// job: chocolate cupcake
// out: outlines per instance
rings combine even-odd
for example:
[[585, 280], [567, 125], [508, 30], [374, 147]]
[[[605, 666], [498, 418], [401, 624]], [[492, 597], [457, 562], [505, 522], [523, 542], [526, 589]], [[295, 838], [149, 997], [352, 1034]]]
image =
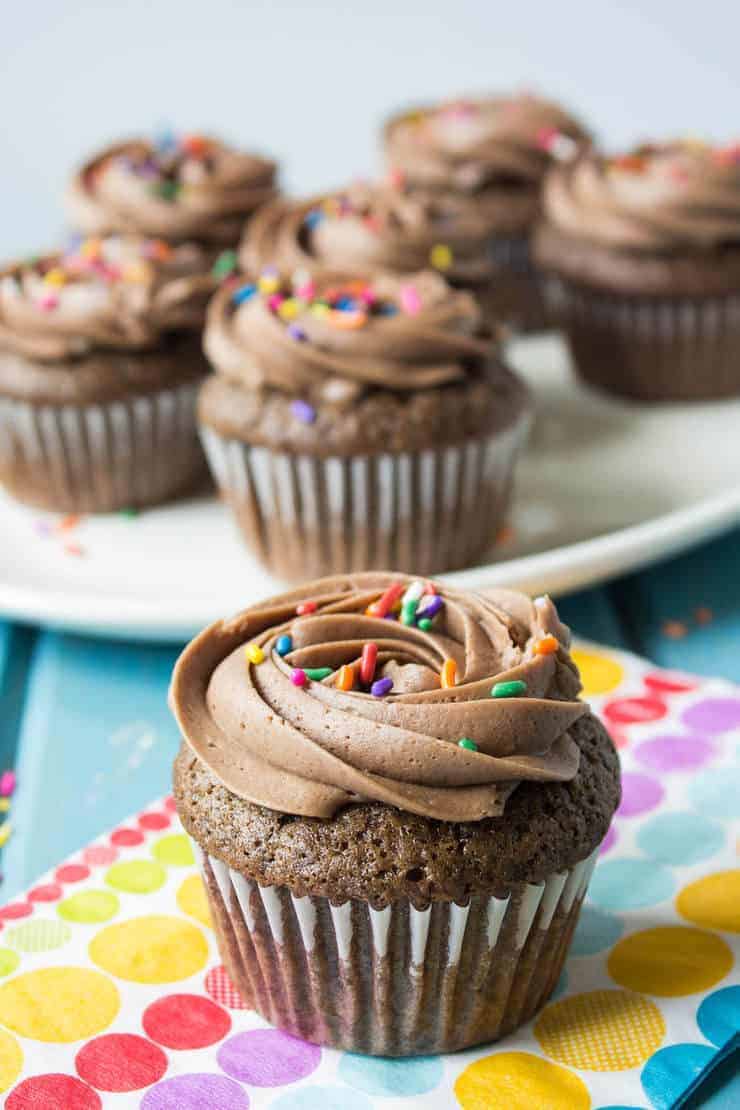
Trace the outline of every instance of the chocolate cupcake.
[[427, 271], [402, 279], [387, 274], [368, 281], [341, 275], [324, 275], [296, 285], [269, 272], [255, 285], [224, 287], [210, 303], [204, 349], [217, 372], [202, 388], [198, 411], [204, 445], [217, 484], [236, 515], [248, 545], [272, 571], [287, 578], [396, 565], [423, 573], [468, 566], [491, 545], [508, 502], [514, 462], [530, 421], [527, 389], [501, 364], [481, 325], [480, 310], [470, 294], [453, 291], [439, 275]]
[[536, 236], [536, 260], [549, 276], [549, 293], [569, 340], [577, 370], [585, 380], [612, 392], [644, 400], [692, 400], [740, 394], [740, 144], [717, 149], [692, 140], [637, 148], [634, 152], [614, 158], [592, 153], [554, 171], [545, 188], [545, 219]]
[[369, 273], [386, 272], [404, 275], [430, 267], [442, 273], [453, 287], [468, 289], [476, 295], [486, 316], [493, 322], [493, 262], [488, 246], [489, 228], [484, 216], [454, 194], [407, 188], [399, 182], [358, 183], [326, 195], [304, 200], [280, 198], [264, 206], [249, 224], [240, 252], [240, 264], [247, 274], [259, 275], [265, 266], [275, 264], [283, 273], [329, 273], [339, 271], [364, 277]]
[[620, 798], [618, 758], [607, 732], [578, 697], [580, 678], [568, 651], [569, 636], [550, 601], [497, 590], [484, 597], [397, 575], [367, 574], [321, 580], [210, 626], [185, 649], [174, 670], [170, 701], [184, 738], [173, 774], [178, 813], [197, 850], [222, 960], [247, 1005], [295, 1036], [355, 1052], [399, 1056], [460, 1050], [504, 1035], [529, 1019], [551, 994], [561, 972], [598, 850]]
[[163, 242], [130, 237], [83, 240], [67, 251], [8, 266], [0, 274], [0, 482], [15, 498], [38, 507], [59, 511], [98, 512], [153, 504], [187, 491], [206, 470], [194, 423], [197, 386], [207, 371], [198, 332], [211, 282], [198, 273], [198, 255], [188, 246], [170, 248]]
[[413, 188], [455, 200], [469, 214], [468, 221], [482, 226], [481, 247], [486, 250], [494, 273], [487, 305], [494, 316], [527, 331], [543, 327], [546, 321], [540, 288], [530, 258], [529, 237], [540, 212], [542, 182], [549, 167], [559, 159], [571, 159], [588, 138], [579, 122], [555, 104], [527, 94], [513, 97], [463, 100], [416, 108], [390, 119], [384, 131], [386, 157], [394, 178]]
[[[157, 141], [140, 138], [116, 143], [90, 158], [75, 175], [68, 190], [67, 205], [72, 225], [87, 235], [134, 234], [162, 238], [168, 242], [198, 244], [201, 249], [203, 270], [213, 266], [225, 248], [233, 248], [238, 242], [246, 220], [263, 203], [276, 195], [276, 164], [268, 159], [229, 147], [215, 138], [199, 135], [166, 135]], [[217, 276], [222, 276], [234, 262], [228, 255], [220, 261]]]

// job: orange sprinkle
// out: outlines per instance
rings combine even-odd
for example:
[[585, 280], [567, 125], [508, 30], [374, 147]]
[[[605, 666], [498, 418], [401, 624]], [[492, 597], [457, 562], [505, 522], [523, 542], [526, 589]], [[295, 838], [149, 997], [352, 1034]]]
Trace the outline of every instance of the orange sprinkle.
[[59, 521], [56, 527], [57, 531], [62, 532], [70, 531], [78, 525], [81, 519], [79, 514], [68, 514]]
[[343, 665], [339, 671], [335, 685], [337, 689], [344, 691], [348, 691], [353, 689], [355, 680], [355, 671], [353, 665]]
[[534, 646], [533, 650], [535, 655], [547, 655], [555, 653], [558, 649], [559, 643], [555, 636], [551, 635], [547, 635], [537, 642]]
[[688, 634], [688, 628], [684, 622], [677, 620], [668, 620], [663, 623], [662, 628], [663, 635], [671, 639], [682, 639]]
[[326, 318], [328, 323], [332, 326], [340, 330], [355, 330], [364, 327], [367, 322], [367, 314], [361, 311], [348, 311], [330, 310]]
[[456, 678], [457, 666], [454, 659], [449, 658], [444, 661], [440, 674], [440, 681], [442, 689], [453, 688], [456, 684]]

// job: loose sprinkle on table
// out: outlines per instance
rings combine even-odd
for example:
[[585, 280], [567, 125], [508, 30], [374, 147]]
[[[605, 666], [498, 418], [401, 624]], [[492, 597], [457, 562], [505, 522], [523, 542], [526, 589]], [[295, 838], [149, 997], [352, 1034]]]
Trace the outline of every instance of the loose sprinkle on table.
[[478, 747], [476, 743], [472, 740], [466, 737], [462, 737], [458, 742], [458, 747], [471, 751], [478, 751]]
[[662, 628], [663, 635], [670, 639], [682, 639], [688, 634], [688, 630], [687, 626], [683, 621], [677, 620], [668, 620], [663, 623]]
[[374, 678], [377, 660], [378, 648], [376, 642], [368, 642], [363, 647], [361, 655], [360, 670], [360, 679], [363, 684], [367, 686], [371, 684]]
[[713, 621], [714, 617], [713, 611], [708, 607], [702, 606], [694, 609], [694, 618], [696, 623], [701, 626], [709, 624]]
[[374, 697], [384, 697], [390, 692], [393, 687], [393, 683], [392, 679], [388, 677], [385, 677], [373, 682], [370, 692]]
[[259, 664], [263, 662], [265, 658], [264, 652], [261, 646], [255, 643], [250, 643], [245, 648], [245, 654], [248, 661], [253, 664]]
[[291, 652], [293, 645], [291, 636], [287, 634], [283, 634], [277, 640], [275, 649], [278, 655], [284, 656]]
[[453, 688], [456, 684], [457, 668], [456, 661], [451, 658], [447, 658], [443, 663], [440, 674], [440, 682], [443, 689]]
[[504, 698], [515, 697], [525, 693], [527, 688], [525, 682], [520, 679], [496, 683], [491, 689], [491, 696], [495, 698]]

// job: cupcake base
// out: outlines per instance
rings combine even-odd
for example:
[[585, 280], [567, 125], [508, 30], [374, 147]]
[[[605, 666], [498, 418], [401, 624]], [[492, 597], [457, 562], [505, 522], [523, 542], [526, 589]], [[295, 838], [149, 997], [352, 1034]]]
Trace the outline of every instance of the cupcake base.
[[525, 414], [506, 430], [468, 444], [394, 454], [322, 457], [274, 451], [223, 437], [210, 428], [201, 426], [202, 440], [216, 484], [233, 511], [249, 548], [275, 573], [289, 580], [389, 567], [422, 575], [467, 567], [491, 547], [509, 502], [515, 461], [527, 433], [530, 418]]
[[567, 335], [577, 373], [588, 383], [621, 396], [646, 401], [690, 401], [724, 398], [740, 394], [740, 293], [703, 297], [644, 297], [608, 292], [579, 285], [561, 277], [551, 276], [547, 283], [547, 296], [553, 314]]
[[379, 909], [354, 899], [335, 906], [326, 897], [295, 897], [287, 887], [263, 887], [194, 845], [207, 891], [221, 958], [245, 1002], [273, 1024], [297, 1037], [343, 1050], [374, 1055], [395, 1056], [450, 1052], [498, 1039], [527, 1021], [546, 1001], [558, 981], [596, 859], [596, 851], [571, 870], [555, 874], [540, 884], [518, 883], [500, 897], [473, 896], [468, 905], [436, 901], [420, 911], [406, 898]]
[[178, 386], [120, 400], [81, 405], [38, 404], [16, 399], [0, 398], [0, 482], [15, 499], [38, 508], [63, 512], [98, 513], [145, 506], [167, 501], [192, 489], [205, 473], [204, 459], [195, 428], [195, 407], [198, 382], [188, 382]]

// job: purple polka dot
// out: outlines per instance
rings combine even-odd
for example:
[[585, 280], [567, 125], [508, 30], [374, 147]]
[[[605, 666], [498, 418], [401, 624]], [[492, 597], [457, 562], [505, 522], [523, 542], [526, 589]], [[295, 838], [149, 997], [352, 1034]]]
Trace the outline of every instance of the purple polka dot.
[[617, 832], [614, 824], [612, 824], [609, 829], [599, 849], [599, 854], [603, 855], [610, 851], [615, 844], [617, 839]]
[[719, 733], [740, 727], [740, 700], [735, 698], [707, 698], [687, 708], [682, 715], [682, 721], [691, 728], [711, 734]]
[[223, 1043], [218, 1053], [218, 1065], [230, 1076], [259, 1087], [273, 1087], [292, 1082], [305, 1077], [318, 1067], [321, 1057], [321, 1051], [319, 1047], [300, 1040], [278, 1030], [256, 1030], [236, 1034]]
[[217, 1107], [221, 1110], [249, 1110], [249, 1098], [245, 1091], [235, 1082], [222, 1076], [205, 1073], [181, 1075], [158, 1083], [145, 1094], [140, 1105], [142, 1110], [204, 1110], [204, 1107]]
[[642, 765], [656, 771], [673, 771], [690, 770], [701, 766], [715, 756], [715, 748], [711, 739], [703, 736], [677, 734], [658, 736], [643, 742], [634, 749], [635, 756]]
[[657, 806], [662, 799], [664, 794], [663, 788], [657, 780], [641, 773], [631, 772], [622, 772], [622, 800], [616, 815], [623, 817], [629, 817], [636, 816], [649, 811]]

